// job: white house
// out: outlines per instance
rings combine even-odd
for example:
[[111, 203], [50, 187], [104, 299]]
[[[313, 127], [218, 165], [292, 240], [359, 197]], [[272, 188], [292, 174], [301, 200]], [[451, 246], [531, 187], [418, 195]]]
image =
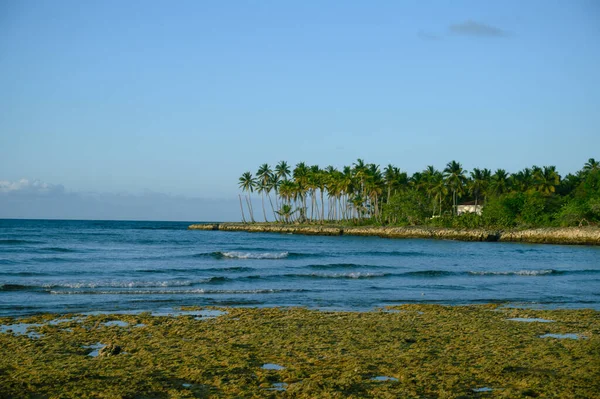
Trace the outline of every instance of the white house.
[[458, 216], [464, 213], [476, 213], [477, 215], [481, 215], [482, 213], [483, 206], [479, 201], [476, 206], [474, 201], [469, 201], [471, 202], [466, 202], [460, 205], [457, 205], [456, 211]]

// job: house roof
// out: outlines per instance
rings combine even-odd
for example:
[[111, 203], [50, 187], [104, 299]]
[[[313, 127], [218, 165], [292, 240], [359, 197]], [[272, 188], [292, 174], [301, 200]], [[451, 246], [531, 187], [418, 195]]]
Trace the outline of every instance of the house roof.
[[[458, 206], [472, 206], [476, 205], [476, 202], [474, 201], [469, 201], [467, 202], [463, 202], [465, 203], [458, 204]], [[478, 201], [477, 204], [477, 206], [481, 206], [483, 205], [481, 201]]]

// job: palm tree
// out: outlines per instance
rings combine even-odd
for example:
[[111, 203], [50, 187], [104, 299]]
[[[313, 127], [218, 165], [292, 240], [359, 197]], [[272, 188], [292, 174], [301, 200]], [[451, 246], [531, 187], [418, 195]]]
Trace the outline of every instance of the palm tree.
[[273, 183], [273, 188], [275, 192], [276, 196], [276, 204], [279, 209], [279, 197], [278, 193], [279, 187], [283, 181], [287, 181], [291, 174], [290, 168], [286, 161], [281, 160], [275, 167], [273, 175], [274, 182]]
[[442, 214], [442, 201], [444, 197], [448, 194], [448, 188], [441, 172], [437, 171], [432, 176], [431, 180], [430, 193], [433, 197], [434, 204], [432, 218], [435, 214], [436, 205], [435, 204], [439, 202], [439, 216], [443, 215]]
[[255, 179], [253, 177], [251, 172], [245, 172], [239, 179], [238, 185], [243, 191], [248, 193], [246, 196], [246, 200], [249, 210], [251, 221], [253, 224], [255, 221], [253, 215], [252, 202], [251, 204], [250, 193], [254, 191], [256, 183]]
[[530, 190], [534, 182], [534, 177], [532, 169], [528, 168], [523, 169], [523, 170], [511, 175], [512, 184], [514, 188], [522, 192], [526, 192]]
[[534, 176], [534, 182], [536, 190], [540, 192], [545, 195], [549, 195], [555, 192], [557, 186], [560, 182], [560, 175], [556, 171], [555, 166], [545, 166], [542, 168], [537, 170]]
[[585, 164], [583, 168], [583, 171], [586, 172], [594, 172], [600, 170], [600, 162], [596, 161], [594, 158], [590, 158]]
[[391, 195], [392, 188], [394, 185], [396, 178], [396, 169], [393, 165], [389, 164], [388, 165], [384, 170], [384, 179], [387, 190], [387, 197], [386, 202], [389, 202]]
[[497, 169], [491, 179], [491, 191], [496, 195], [500, 195], [508, 191], [510, 186], [509, 177], [509, 173], [502, 169]]
[[275, 212], [284, 219], [285, 223], [290, 223], [290, 220], [295, 210], [293, 210], [292, 206], [288, 204], [283, 204], [279, 210]]
[[[272, 178], [272, 172], [268, 164], [265, 163], [258, 168], [257, 175], [257, 183], [258, 191], [261, 195], [262, 205], [264, 218], [265, 222], [268, 222], [265, 209], [264, 202], [264, 192], [266, 191], [270, 201], [270, 196], [269, 194], [272, 186], [271, 186], [270, 182]], [[272, 201], [271, 204], [272, 207]]]
[[304, 162], [299, 162], [296, 166], [293, 172], [293, 178], [295, 183], [296, 193], [296, 197], [300, 198], [301, 202], [300, 213], [301, 222], [305, 220], [307, 215], [306, 194], [308, 187], [308, 175], [309, 169]]
[[467, 180], [465, 175], [466, 171], [462, 168], [461, 164], [453, 160], [447, 164], [444, 170], [444, 176], [447, 184], [450, 190], [452, 190], [453, 196], [453, 214], [456, 215], [457, 197], [464, 192], [464, 186]]
[[475, 167], [471, 173], [470, 172], [471, 177], [470, 192], [475, 198], [475, 208], [477, 209], [478, 202], [479, 196], [483, 191], [484, 193], [487, 183], [483, 171]]
[[276, 176], [278, 180], [283, 181], [288, 180], [288, 179], [291, 175], [290, 167], [289, 166], [286, 161], [280, 161], [275, 167], [275, 176]]

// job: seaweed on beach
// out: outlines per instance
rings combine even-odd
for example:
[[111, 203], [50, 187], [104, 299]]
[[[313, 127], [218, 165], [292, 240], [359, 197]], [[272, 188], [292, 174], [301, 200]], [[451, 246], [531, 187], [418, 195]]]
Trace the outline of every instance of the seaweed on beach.
[[[497, 305], [471, 306], [405, 305], [368, 312], [327, 312], [297, 308], [226, 308], [223, 315], [216, 317], [198, 317], [201, 309], [189, 308], [184, 316], [153, 316], [149, 313], [122, 315], [60, 316], [61, 322], [53, 322], [58, 315], [42, 315], [24, 319], [2, 318], [0, 324], [7, 326], [28, 323], [35, 336], [8, 331], [0, 332], [0, 397], [83, 398], [87, 397], [158, 398], [255, 397], [323, 398], [346, 397], [354, 398], [487, 397], [591, 397], [600, 391], [600, 312], [589, 310], [540, 310], [504, 308]], [[543, 338], [544, 334], [575, 334], [579, 339]], [[92, 346], [98, 344], [107, 349], [98, 351], [99, 356], [90, 356]], [[536, 319], [553, 321], [544, 324]], [[126, 323], [107, 323], [118, 320]]]

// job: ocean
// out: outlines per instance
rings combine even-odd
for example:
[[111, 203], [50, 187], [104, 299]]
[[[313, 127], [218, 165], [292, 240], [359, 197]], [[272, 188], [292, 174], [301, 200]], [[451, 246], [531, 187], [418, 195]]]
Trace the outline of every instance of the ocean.
[[19, 316], [49, 312], [64, 313], [166, 311], [184, 306], [299, 306], [317, 309], [360, 311], [408, 303], [466, 304], [505, 303], [510, 306], [544, 308], [600, 308], [600, 251], [599, 247], [425, 240], [417, 239], [385, 239], [374, 237], [284, 235], [280, 234], [187, 230], [187, 222], [21, 220], [0, 220], [0, 316]]

